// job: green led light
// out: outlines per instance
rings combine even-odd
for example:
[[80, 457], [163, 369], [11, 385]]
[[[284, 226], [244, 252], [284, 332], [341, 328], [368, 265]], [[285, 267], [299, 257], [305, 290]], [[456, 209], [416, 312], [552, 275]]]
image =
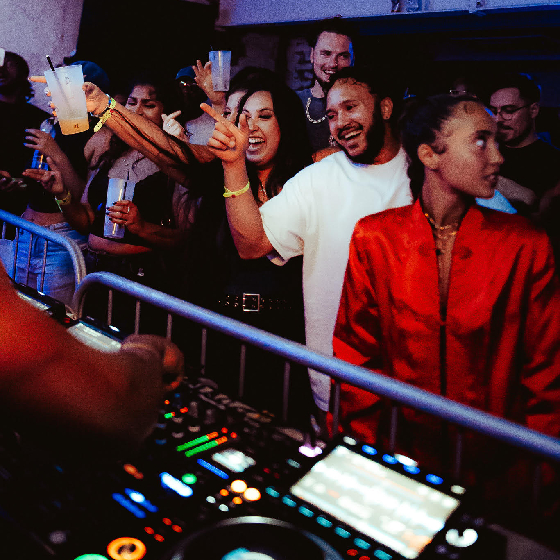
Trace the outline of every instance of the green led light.
[[183, 475], [181, 479], [184, 484], [190, 485], [195, 484], [197, 481], [197, 476], [191, 473], [187, 473]]
[[107, 558], [108, 557], [97, 554], [86, 554], [82, 555], [79, 555], [81, 556], [75, 558], [75, 560], [107, 560]]
[[197, 447], [186, 452], [185, 453], [185, 457], [190, 457], [201, 452], [219, 445], [216, 441], [212, 441]]
[[195, 446], [201, 443], [208, 441], [209, 439], [207, 435], [205, 435], [190, 441], [177, 447], [177, 452], [184, 451], [184, 450]]
[[173, 413], [166, 413], [164, 416], [164, 418], [168, 419], [173, 417]]

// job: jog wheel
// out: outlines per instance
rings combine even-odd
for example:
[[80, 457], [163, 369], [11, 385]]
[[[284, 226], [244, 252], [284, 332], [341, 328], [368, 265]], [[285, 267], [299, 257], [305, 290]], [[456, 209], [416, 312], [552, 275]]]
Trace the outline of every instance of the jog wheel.
[[203, 558], [207, 560], [294, 560], [294, 558], [304, 558], [308, 560], [344, 560], [326, 541], [289, 523], [270, 518], [255, 516], [246, 516], [222, 521], [198, 531], [179, 543], [164, 560], [198, 560]]

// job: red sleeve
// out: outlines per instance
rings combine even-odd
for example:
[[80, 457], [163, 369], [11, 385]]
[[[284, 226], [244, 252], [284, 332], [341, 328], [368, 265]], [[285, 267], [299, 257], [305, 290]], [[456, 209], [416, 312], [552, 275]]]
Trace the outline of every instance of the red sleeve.
[[526, 362], [523, 373], [522, 383], [528, 389], [529, 395], [527, 403], [526, 418], [527, 426], [557, 438], [560, 434], [560, 282], [555, 270], [552, 248], [547, 237], [543, 234], [534, 250], [531, 268], [531, 281], [525, 332], [525, 346]]
[[381, 333], [379, 318], [379, 310], [374, 287], [374, 272], [368, 252], [368, 236], [358, 224], [355, 229], [351, 241], [348, 261], [333, 339], [333, 350], [336, 357], [356, 365], [369, 367], [373, 369], [381, 369], [381, 353], [380, 349]]

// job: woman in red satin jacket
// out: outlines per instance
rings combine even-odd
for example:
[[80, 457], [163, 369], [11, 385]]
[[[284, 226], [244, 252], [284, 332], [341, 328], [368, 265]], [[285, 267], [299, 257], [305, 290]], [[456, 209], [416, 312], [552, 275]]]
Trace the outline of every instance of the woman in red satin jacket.
[[[496, 145], [496, 122], [481, 102], [468, 96], [453, 97], [444, 94], [409, 106], [402, 122], [402, 140], [410, 160], [411, 188], [418, 198], [412, 205], [365, 217], [355, 226], [333, 342], [335, 356], [352, 363], [370, 368], [397, 379], [556, 437], [560, 434], [560, 289], [548, 237], [522, 217], [497, 212], [475, 205], [475, 197], [489, 198], [493, 195], [502, 158]], [[421, 412], [402, 408], [397, 439], [399, 449], [427, 465], [446, 471], [445, 455], [452, 453], [452, 428]], [[386, 400], [344, 384], [342, 388], [342, 428], [369, 442], [383, 440], [389, 409]], [[499, 473], [504, 465], [489, 458], [500, 448], [501, 459], [505, 459], [501, 446], [481, 444], [481, 437], [467, 438], [465, 454], [472, 458], [464, 467], [470, 481], [476, 480], [469, 467], [482, 465]]]

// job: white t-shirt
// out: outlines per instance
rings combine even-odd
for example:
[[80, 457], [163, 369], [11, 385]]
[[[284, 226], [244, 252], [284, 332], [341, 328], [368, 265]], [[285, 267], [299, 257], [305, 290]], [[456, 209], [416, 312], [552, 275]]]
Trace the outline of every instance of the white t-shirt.
[[198, 118], [191, 120], [186, 123], [186, 129], [190, 136], [189, 139], [189, 143], [199, 145], [206, 145], [209, 139], [212, 135], [215, 127], [215, 121], [211, 116], [204, 112]]
[[[304, 169], [286, 183], [281, 193], [264, 204], [260, 209], [266, 234], [283, 262], [300, 254], [304, 254], [303, 279], [307, 345], [313, 350], [327, 356], [332, 355], [332, 339], [348, 257], [350, 241], [356, 222], [366, 215], [409, 204], [412, 200], [407, 173], [406, 153], [402, 150], [388, 163], [377, 165], [353, 164], [343, 152], [338, 152]], [[330, 391], [330, 381], [328, 376], [309, 370], [315, 402], [321, 409], [327, 410]]]

